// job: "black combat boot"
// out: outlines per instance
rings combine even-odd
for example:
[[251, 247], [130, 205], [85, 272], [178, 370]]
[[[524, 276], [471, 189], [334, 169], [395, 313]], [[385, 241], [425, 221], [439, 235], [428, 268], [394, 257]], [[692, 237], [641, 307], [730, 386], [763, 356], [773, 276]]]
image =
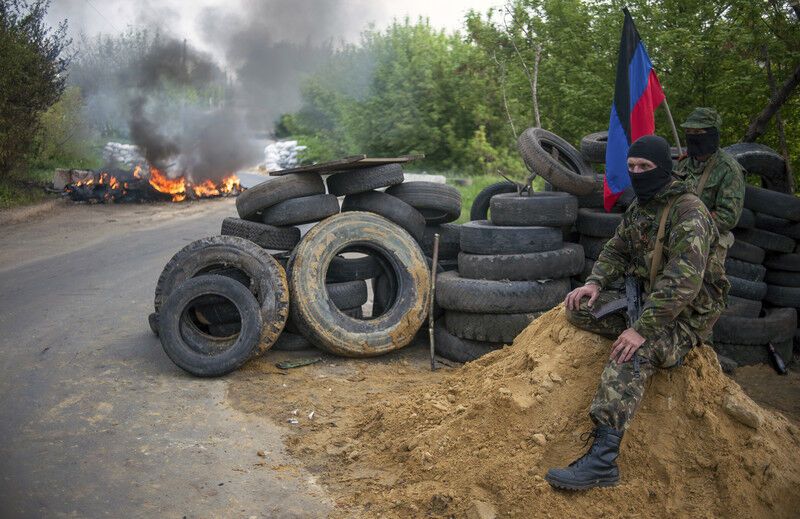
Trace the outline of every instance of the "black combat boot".
[[623, 432], [604, 425], [598, 425], [589, 435], [595, 437], [592, 446], [586, 454], [572, 463], [566, 468], [549, 469], [545, 477], [546, 481], [553, 487], [570, 490], [584, 490], [596, 487], [615, 486], [619, 480], [619, 471], [615, 461], [618, 455]]

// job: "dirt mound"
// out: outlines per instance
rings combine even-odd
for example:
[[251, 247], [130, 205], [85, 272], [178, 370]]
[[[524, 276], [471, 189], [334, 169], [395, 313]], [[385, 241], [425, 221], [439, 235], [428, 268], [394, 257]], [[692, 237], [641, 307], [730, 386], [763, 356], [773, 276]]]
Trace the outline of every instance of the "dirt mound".
[[569, 325], [560, 306], [539, 318], [508, 347], [479, 359], [436, 384], [411, 387], [401, 393], [381, 395], [380, 401], [359, 410], [352, 424], [331, 433], [334, 449], [328, 466], [358, 465], [360, 472], [373, 470], [374, 478], [353, 478], [349, 493], [338, 502], [348, 515], [409, 517], [422, 515], [490, 517], [492, 510], [505, 517], [655, 516], [732, 517], [795, 517], [800, 503], [800, 431], [779, 414], [760, 408], [731, 380], [722, 374], [711, 348], [696, 348], [687, 358], [684, 366], [654, 375], [638, 414], [624, 439], [619, 460], [622, 483], [616, 487], [575, 494], [553, 491], [542, 478], [548, 467], [565, 465], [585, 450], [579, 435], [592, 429], [587, 411], [611, 345], [609, 341]]

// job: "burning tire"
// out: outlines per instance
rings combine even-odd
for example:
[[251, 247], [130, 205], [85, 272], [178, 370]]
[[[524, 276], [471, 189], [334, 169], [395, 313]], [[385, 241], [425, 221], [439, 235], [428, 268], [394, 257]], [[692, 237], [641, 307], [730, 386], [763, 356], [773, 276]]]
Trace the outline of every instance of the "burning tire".
[[[208, 275], [187, 280], [174, 290], [165, 301], [159, 317], [159, 329], [162, 346], [169, 358], [178, 366], [193, 375], [205, 377], [221, 376], [235, 370], [252, 357], [257, 349], [262, 336], [263, 324], [261, 306], [251, 292], [240, 283], [224, 276]], [[199, 300], [210, 295], [224, 298], [237, 309], [240, 319], [239, 331], [234, 337], [218, 337], [204, 331], [193, 319], [193, 306]], [[189, 331], [193, 332], [190, 341], [187, 336]]]
[[154, 307], [159, 319], [159, 330], [161, 318], [161, 308], [170, 294], [186, 281], [195, 277], [224, 272], [229, 278], [231, 269], [240, 277], [239, 284], [247, 287], [260, 303], [263, 326], [257, 352], [262, 353], [272, 346], [285, 326], [288, 315], [289, 295], [285, 272], [278, 262], [261, 247], [245, 239], [232, 236], [215, 236], [192, 242], [174, 255], [166, 265], [158, 279], [155, 291]]
[[256, 221], [261, 220], [261, 213], [266, 209], [286, 200], [325, 193], [325, 186], [319, 174], [313, 173], [304, 173], [302, 174], [289, 174], [277, 177], [272, 177], [240, 194], [236, 200], [237, 211], [242, 219]]
[[286, 200], [262, 211], [262, 219], [265, 224], [277, 226], [289, 226], [320, 221], [339, 212], [339, 204], [338, 199], [335, 195], [327, 194], [320, 194]]
[[[300, 332], [314, 345], [329, 352], [350, 357], [366, 357], [379, 355], [402, 347], [410, 343], [426, 316], [429, 297], [429, 274], [425, 259], [419, 247], [405, 230], [378, 215], [362, 212], [348, 212], [328, 218], [311, 229], [293, 252], [289, 265], [289, 283], [293, 297], [291, 315]], [[371, 254], [380, 262], [385, 273], [391, 275], [397, 288], [394, 299], [384, 313], [376, 318], [360, 320], [347, 316], [334, 305], [328, 294], [325, 283], [328, 267], [335, 256], [345, 249]]]
[[266, 249], [275, 250], [290, 250], [294, 248], [299, 241], [301, 234], [299, 229], [295, 227], [276, 227], [260, 223], [243, 220], [238, 218], [228, 217], [223, 220], [221, 231], [221, 235], [237, 236], [248, 240]]

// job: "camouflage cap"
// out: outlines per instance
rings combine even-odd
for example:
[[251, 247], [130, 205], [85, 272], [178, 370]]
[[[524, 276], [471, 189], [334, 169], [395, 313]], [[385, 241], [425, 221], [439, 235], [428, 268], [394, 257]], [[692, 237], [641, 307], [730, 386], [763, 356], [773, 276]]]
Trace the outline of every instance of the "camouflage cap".
[[721, 130], [722, 118], [713, 108], [703, 107], [699, 107], [694, 109], [692, 113], [688, 117], [685, 122], [680, 125], [683, 128], [707, 128], [714, 127]]

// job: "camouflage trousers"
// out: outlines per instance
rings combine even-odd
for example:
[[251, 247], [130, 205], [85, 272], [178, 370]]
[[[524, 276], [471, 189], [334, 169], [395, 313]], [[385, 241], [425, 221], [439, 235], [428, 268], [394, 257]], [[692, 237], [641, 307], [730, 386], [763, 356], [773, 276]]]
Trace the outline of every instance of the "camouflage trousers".
[[[652, 340], [647, 340], [638, 350], [630, 361], [621, 364], [609, 359], [604, 367], [598, 388], [590, 408], [590, 416], [595, 423], [609, 426], [618, 430], [626, 430], [643, 398], [647, 380], [660, 368], [669, 368], [678, 365], [691, 348], [701, 340], [695, 335], [674, 322], [661, 335]], [[627, 328], [624, 316], [620, 313], [611, 315], [598, 320], [591, 315], [584, 299], [578, 312], [567, 310], [567, 318], [571, 323], [580, 328], [615, 340]], [[603, 291], [595, 302], [592, 309], [598, 309], [604, 304], [623, 296], [613, 291]]]

